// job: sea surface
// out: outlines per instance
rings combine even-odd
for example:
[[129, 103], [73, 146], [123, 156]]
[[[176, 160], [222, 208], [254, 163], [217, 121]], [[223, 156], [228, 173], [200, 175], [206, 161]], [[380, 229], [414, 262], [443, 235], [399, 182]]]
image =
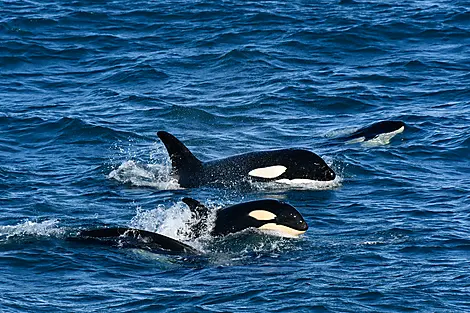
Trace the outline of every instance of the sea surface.
[[[120, 0], [108, 1], [12, 1], [0, 1], [0, 312], [470, 312], [470, 3], [466, 1], [383, 1], [343, 0], [321, 1], [139, 1]], [[290, 203], [302, 213], [310, 228], [300, 239], [289, 239], [249, 232], [214, 240], [206, 244], [188, 243], [205, 252], [203, 257], [170, 256], [134, 249], [83, 244], [66, 240], [81, 230], [105, 226], [137, 227], [177, 238], [190, 213], [181, 198], [192, 197], [215, 209], [245, 201], [272, 197]], [[252, 151], [300, 147], [321, 155], [339, 176], [334, 182], [304, 186], [257, 185], [250, 190], [205, 187], [185, 190], [172, 178], [169, 157], [155, 132], [165, 130], [182, 140], [199, 159], [206, 161]], [[405, 131], [387, 143], [347, 144], [337, 138], [380, 120], [400, 120], [406, 123]]]

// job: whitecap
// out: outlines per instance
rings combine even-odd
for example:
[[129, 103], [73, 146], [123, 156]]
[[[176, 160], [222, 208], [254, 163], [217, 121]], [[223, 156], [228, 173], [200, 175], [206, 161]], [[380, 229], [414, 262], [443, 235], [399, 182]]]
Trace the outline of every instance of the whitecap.
[[40, 222], [26, 221], [22, 223], [15, 225], [0, 226], [0, 238], [3, 237], [9, 238], [15, 236], [42, 236], [44, 237], [59, 236], [65, 233], [64, 229], [58, 226], [59, 221], [55, 219], [53, 220], [47, 220]]

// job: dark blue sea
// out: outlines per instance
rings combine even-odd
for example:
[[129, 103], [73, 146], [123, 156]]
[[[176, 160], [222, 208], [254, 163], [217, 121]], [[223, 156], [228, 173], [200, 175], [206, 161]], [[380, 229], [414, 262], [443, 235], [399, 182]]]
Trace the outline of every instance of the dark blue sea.
[[[330, 1], [139, 1], [120, 0], [108, 1], [7, 1], [0, 1], [0, 312], [470, 312], [470, 2], [461, 0], [417, 1], [334, 0]], [[205, 253], [200, 257], [158, 254], [143, 250], [78, 243], [66, 239], [83, 229], [113, 226], [136, 227], [176, 238], [189, 213], [181, 198], [192, 197], [215, 209], [250, 200], [270, 198], [286, 201], [301, 211], [310, 229], [297, 240], [248, 232], [200, 245], [188, 242]], [[197, 157], [205, 161], [253, 151], [300, 147], [317, 153], [337, 172], [334, 182], [300, 186], [259, 185], [249, 190], [208, 187], [184, 189], [171, 177], [169, 156], [155, 132], [165, 130], [182, 140]], [[381, 120], [399, 120], [406, 123], [405, 131], [384, 144], [346, 144], [336, 138]]]

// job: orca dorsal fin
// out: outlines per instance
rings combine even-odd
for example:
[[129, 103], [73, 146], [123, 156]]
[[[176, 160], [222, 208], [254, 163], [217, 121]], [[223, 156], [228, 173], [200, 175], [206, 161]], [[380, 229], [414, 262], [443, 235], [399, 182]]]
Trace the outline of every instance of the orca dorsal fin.
[[206, 220], [208, 218], [210, 210], [200, 202], [194, 199], [187, 197], [186, 197], [181, 200], [189, 207], [189, 208], [193, 214], [197, 216], [198, 219], [202, 219]]
[[169, 133], [164, 131], [160, 131], [156, 134], [162, 141], [166, 148], [170, 157], [172, 164], [173, 170], [180, 174], [182, 172], [188, 172], [195, 169], [201, 166], [202, 162], [196, 158], [184, 144], [175, 137]]
[[186, 197], [181, 200], [189, 207], [190, 211], [191, 209], [193, 223], [191, 223], [190, 230], [191, 232], [187, 236], [192, 239], [195, 239], [201, 236], [207, 227], [207, 222], [209, 217], [210, 211], [209, 209], [197, 200], [190, 198]]

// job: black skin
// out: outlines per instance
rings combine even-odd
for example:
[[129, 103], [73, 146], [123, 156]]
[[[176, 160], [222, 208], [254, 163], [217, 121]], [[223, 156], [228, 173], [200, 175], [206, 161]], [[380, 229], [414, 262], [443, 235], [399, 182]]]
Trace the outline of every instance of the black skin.
[[[307, 179], [321, 181], [329, 181], [335, 179], [336, 175], [332, 169], [327, 165], [323, 159], [311, 151], [300, 149], [286, 149], [269, 151], [253, 152], [234, 156], [222, 159], [205, 162], [201, 162], [190, 152], [188, 148], [175, 137], [167, 132], [159, 131], [157, 134], [164, 144], [172, 161], [173, 173], [181, 187], [188, 188], [208, 185], [215, 186], [231, 186], [244, 185], [252, 181], [264, 182], [281, 179]], [[272, 179], [268, 179], [252, 177], [247, 174], [252, 170], [277, 165], [283, 165], [288, 169], [281, 175]]]
[[[212, 236], [223, 236], [250, 228], [258, 228], [267, 223], [274, 223], [286, 226], [299, 231], [306, 231], [309, 227], [300, 213], [295, 208], [288, 204], [280, 201], [269, 199], [265, 199], [237, 204], [218, 210], [216, 215], [214, 228], [209, 231]], [[192, 219], [197, 221], [191, 226], [191, 233], [186, 235], [191, 238], [195, 238], [199, 237], [206, 231], [207, 223], [210, 212], [202, 203], [190, 198], [184, 198], [183, 202], [187, 204], [193, 214]], [[250, 216], [249, 213], [256, 210], [262, 210], [270, 212], [276, 215], [276, 219], [260, 221]]]
[[77, 236], [68, 238], [70, 240], [74, 241], [98, 243], [108, 245], [117, 245], [121, 247], [132, 248], [138, 248], [148, 250], [159, 253], [168, 254], [186, 254], [197, 255], [201, 253], [195, 249], [179, 241], [157, 233], [131, 228], [116, 227], [114, 228], [105, 228], [81, 231]]
[[381, 121], [372, 124], [372, 125], [362, 128], [356, 131], [352, 134], [348, 136], [344, 137], [344, 140], [351, 140], [363, 137], [365, 141], [370, 140], [376, 137], [381, 134], [390, 133], [397, 130], [405, 125], [405, 123], [401, 121]]

